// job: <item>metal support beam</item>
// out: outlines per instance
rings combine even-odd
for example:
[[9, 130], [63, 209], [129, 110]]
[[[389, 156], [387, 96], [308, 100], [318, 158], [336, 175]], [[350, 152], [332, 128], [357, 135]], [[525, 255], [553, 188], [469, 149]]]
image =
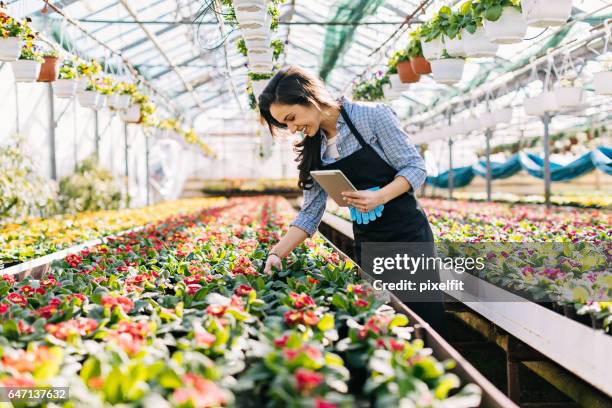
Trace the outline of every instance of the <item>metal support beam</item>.
[[15, 115], [16, 125], [15, 129], [16, 133], [20, 133], [19, 103], [19, 99], [18, 84], [16, 81], [14, 86], [15, 92]]
[[448, 181], [449, 199], [452, 200], [453, 198], [454, 180], [453, 159], [453, 142], [452, 138], [449, 138], [448, 144], [449, 148], [449, 164]]
[[56, 147], [55, 130], [56, 126], [55, 115], [55, 108], [54, 104], [53, 91], [51, 83], [48, 83], [48, 90], [49, 112], [48, 120], [49, 134], [50, 159], [51, 171], [51, 179], [57, 181], [57, 172], [56, 151]]
[[[200, 101], [195, 92], [193, 92], [193, 88], [177, 68], [175, 64], [162, 47], [158, 38], [149, 28], [142, 24], [138, 25], [159, 51], [161, 55], [173, 70], [183, 85], [186, 90], [190, 91], [194, 100], [198, 106], [203, 109], [203, 106]], [[127, 0], [120, 0], [121, 3], [135, 21], [139, 19], [138, 12], [129, 4]]]
[[129, 190], [129, 157], [128, 134], [128, 124], [124, 121], [124, 170], [125, 180], [126, 202], [126, 206], [130, 207], [129, 206], [130, 199]]
[[94, 129], [95, 145], [95, 149], [97, 160], [100, 161], [100, 141], [99, 120], [99, 113], [97, 109], [95, 112], [94, 110]]
[[486, 182], [487, 200], [489, 203], [492, 199], [492, 188], [491, 184], [492, 180], [492, 173], [490, 155], [491, 153], [490, 142], [492, 135], [492, 129], [487, 129], [485, 133], [486, 141], [486, 169], [487, 173]]
[[147, 205], [151, 205], [150, 188], [150, 140], [149, 136], [145, 132], [145, 155], [146, 175], [145, 179], [146, 187], [146, 201]]
[[547, 208], [550, 208], [551, 204], [550, 197], [551, 199], [551, 179], [550, 156], [550, 125], [551, 117], [549, 113], [545, 113], [542, 120], [544, 127], [544, 171], [545, 203]]

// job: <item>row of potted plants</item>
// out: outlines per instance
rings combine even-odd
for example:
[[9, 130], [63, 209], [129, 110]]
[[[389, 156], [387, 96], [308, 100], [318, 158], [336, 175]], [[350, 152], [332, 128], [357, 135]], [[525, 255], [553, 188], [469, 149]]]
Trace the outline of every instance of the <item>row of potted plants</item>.
[[[603, 193], [595, 193], [578, 195], [575, 193], [564, 193], [563, 192], [551, 196], [551, 204], [558, 206], [564, 206], [584, 208], [591, 208], [612, 210], [612, 198]], [[495, 192], [492, 195], [492, 200], [496, 202], [515, 204], [545, 204], [545, 197], [541, 195], [519, 195], [511, 193]], [[483, 192], [467, 192], [459, 191], [452, 193], [454, 197], [460, 200], [466, 200], [480, 202], [487, 201], [487, 194]]]
[[2, 268], [44, 256], [63, 249], [139, 226], [160, 221], [174, 214], [192, 213], [200, 209], [222, 204], [224, 200], [220, 198], [203, 198], [197, 199], [171, 201], [135, 209], [123, 209], [115, 211], [100, 211], [75, 214], [66, 214], [47, 218], [29, 217], [11, 222], [0, 224], [0, 268]]
[[308, 239], [271, 278], [257, 272], [269, 244], [277, 240], [293, 215], [288, 202], [273, 198], [233, 199], [224, 206], [167, 220], [58, 261], [51, 273], [36, 281], [0, 280], [0, 289], [6, 296], [0, 303], [0, 383], [4, 386], [23, 384], [41, 386], [51, 383], [69, 386], [71, 403], [92, 405], [119, 404], [192, 407], [241, 406], [287, 406], [350, 407], [360, 403], [378, 406], [436, 406], [471, 407], [480, 405], [480, 389], [474, 385], [464, 385], [451, 371], [454, 362], [437, 360], [421, 341], [413, 339], [406, 317], [393, 311], [355, 272], [352, 264], [344, 262], [319, 238]]

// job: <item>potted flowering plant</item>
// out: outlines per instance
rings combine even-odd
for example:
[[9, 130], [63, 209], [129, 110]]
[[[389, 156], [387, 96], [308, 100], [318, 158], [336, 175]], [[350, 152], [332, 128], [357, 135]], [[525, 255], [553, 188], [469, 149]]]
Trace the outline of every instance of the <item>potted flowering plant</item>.
[[466, 56], [471, 58], [494, 57], [499, 49], [499, 44], [494, 43], [489, 40], [484, 30], [482, 14], [477, 9], [474, 3], [470, 0], [462, 4], [457, 15], [460, 21], [459, 24], [462, 28], [459, 32], [460, 39], [462, 44], [462, 48]]
[[113, 95], [109, 99], [109, 106], [116, 110], [124, 110], [128, 108], [130, 104], [132, 96], [137, 90], [136, 85], [131, 83], [125, 82], [120, 82], [115, 85], [115, 89]]
[[23, 46], [18, 60], [10, 62], [16, 82], [35, 82], [39, 76], [41, 64], [44, 61], [41, 55], [34, 45], [29, 40]]
[[97, 82], [93, 79], [89, 79], [89, 80], [84, 90], [78, 94], [78, 100], [81, 106], [87, 108], [96, 109], [98, 106], [99, 100], [101, 96]]
[[423, 55], [427, 60], [438, 58], [441, 54], [442, 50], [442, 32], [439, 26], [434, 24], [433, 21], [423, 23], [420, 28], [420, 33], [421, 43]]
[[528, 25], [531, 26], [544, 28], [560, 26], [566, 23], [571, 14], [572, 8], [572, 0], [521, 0], [522, 11]]
[[412, 38], [408, 46], [408, 54], [410, 57], [410, 63], [415, 73], [422, 75], [431, 73], [431, 66], [429, 62], [424, 58], [422, 50], [421, 40], [417, 32], [414, 32], [410, 34]]
[[459, 13], [453, 13], [452, 9], [447, 6], [442, 6], [431, 23], [442, 33], [443, 43], [443, 47], [450, 56], [465, 56], [465, 53], [463, 49], [460, 33], [462, 27], [461, 24], [463, 20], [459, 15]]
[[91, 79], [95, 78], [96, 75], [100, 73], [102, 69], [100, 64], [94, 59], [90, 62], [84, 61], [80, 61], [77, 65], [77, 70], [79, 81], [77, 92], [81, 92], [85, 90]]
[[401, 83], [417, 83], [420, 79], [420, 74], [416, 73], [413, 68], [410, 62], [410, 55], [407, 49], [403, 49], [395, 52], [392, 56], [388, 64], [389, 68], [396, 67]]
[[612, 52], [604, 54], [601, 60], [603, 70], [594, 74], [594, 78], [593, 85], [596, 93], [600, 95], [612, 95]]
[[569, 70], [563, 74], [555, 85], [554, 94], [558, 107], [562, 109], [567, 108], [576, 108], [582, 105], [583, 101], [584, 93], [582, 82], [574, 70]]
[[484, 28], [487, 36], [492, 42], [499, 44], [509, 44], [521, 42], [525, 35], [527, 30], [527, 24], [521, 12], [521, 4], [520, 0], [480, 0], [475, 5], [476, 13], [482, 14]]
[[53, 82], [58, 79], [59, 71], [59, 52], [56, 48], [52, 48], [42, 53], [44, 61], [41, 67], [41, 70], [38, 78], [38, 82]]
[[64, 60], [59, 70], [58, 79], [52, 83], [54, 94], [60, 98], [70, 98], [75, 95], [78, 83], [76, 79], [77, 73], [75, 63], [73, 60]]
[[185, 140], [182, 135], [182, 131], [180, 123], [177, 119], [173, 118], [166, 118], [168, 119], [161, 120], [158, 126], [160, 130], [159, 137], [173, 140], [183, 146], [186, 146]]
[[21, 21], [10, 16], [3, 12], [3, 3], [0, 3], [0, 61], [14, 61], [18, 59], [22, 50], [24, 40], [33, 39], [33, 34], [29, 26], [30, 19], [26, 18], [25, 20]]

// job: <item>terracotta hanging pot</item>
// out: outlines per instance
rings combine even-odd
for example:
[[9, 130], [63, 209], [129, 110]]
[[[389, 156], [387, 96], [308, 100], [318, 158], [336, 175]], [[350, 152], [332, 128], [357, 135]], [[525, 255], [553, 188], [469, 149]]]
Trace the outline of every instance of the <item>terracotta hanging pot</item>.
[[416, 73], [413, 69], [410, 61], [403, 61], [397, 64], [397, 68], [400, 79], [402, 83], [417, 83], [420, 79], [420, 74]]
[[44, 62], [41, 67], [40, 73], [38, 78], [38, 82], [52, 82], [57, 80], [59, 73], [59, 61], [57, 57], [44, 57]]
[[424, 57], [420, 56], [421, 57], [415, 57], [411, 58], [410, 63], [412, 67], [413, 70], [418, 74], [424, 75], [429, 74], [432, 72], [430, 63]]

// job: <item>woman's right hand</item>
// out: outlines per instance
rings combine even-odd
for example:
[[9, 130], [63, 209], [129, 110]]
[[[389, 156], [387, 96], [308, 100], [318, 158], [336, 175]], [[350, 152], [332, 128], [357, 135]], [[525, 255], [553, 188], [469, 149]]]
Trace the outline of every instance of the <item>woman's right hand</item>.
[[267, 275], [272, 275], [273, 271], [273, 268], [279, 270], [283, 267], [282, 266], [281, 260], [277, 255], [273, 254], [272, 254], [267, 257], [265, 266], [264, 271]]

